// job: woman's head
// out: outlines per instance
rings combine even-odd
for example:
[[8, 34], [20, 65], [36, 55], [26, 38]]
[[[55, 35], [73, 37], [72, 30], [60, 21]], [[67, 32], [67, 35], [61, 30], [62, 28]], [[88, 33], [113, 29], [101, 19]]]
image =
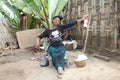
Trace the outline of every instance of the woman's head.
[[52, 23], [56, 26], [59, 26], [61, 21], [63, 18], [62, 16], [57, 16], [53, 17]]

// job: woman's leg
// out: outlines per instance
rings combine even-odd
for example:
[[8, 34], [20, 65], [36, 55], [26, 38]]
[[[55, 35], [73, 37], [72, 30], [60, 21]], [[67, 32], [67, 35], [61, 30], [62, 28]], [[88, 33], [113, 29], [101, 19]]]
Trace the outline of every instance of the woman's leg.
[[48, 52], [52, 58], [53, 63], [56, 69], [58, 69], [58, 67], [62, 67], [63, 71], [64, 69], [64, 58], [66, 50], [64, 46], [60, 46], [54, 47], [50, 46], [48, 50]]

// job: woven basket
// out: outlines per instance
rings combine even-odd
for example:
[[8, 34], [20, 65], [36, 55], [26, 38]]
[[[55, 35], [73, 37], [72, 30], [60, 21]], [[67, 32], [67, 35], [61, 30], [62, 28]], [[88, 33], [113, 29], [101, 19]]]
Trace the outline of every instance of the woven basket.
[[69, 50], [73, 50], [73, 44], [65, 44], [65, 46], [66, 50], [71, 51]]
[[78, 67], [84, 67], [86, 64], [87, 63], [85, 59], [84, 61], [74, 61], [75, 65]]

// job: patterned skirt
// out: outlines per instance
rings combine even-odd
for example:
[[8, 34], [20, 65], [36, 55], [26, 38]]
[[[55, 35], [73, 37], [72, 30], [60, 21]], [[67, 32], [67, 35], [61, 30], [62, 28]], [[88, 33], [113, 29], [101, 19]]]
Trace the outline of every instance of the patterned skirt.
[[54, 46], [49, 46], [48, 51], [48, 55], [49, 53], [52, 58], [53, 65], [54, 65], [57, 70], [59, 68], [57, 67], [62, 67], [64, 71], [64, 58], [66, 50], [64, 46], [58, 46], [52, 47]]

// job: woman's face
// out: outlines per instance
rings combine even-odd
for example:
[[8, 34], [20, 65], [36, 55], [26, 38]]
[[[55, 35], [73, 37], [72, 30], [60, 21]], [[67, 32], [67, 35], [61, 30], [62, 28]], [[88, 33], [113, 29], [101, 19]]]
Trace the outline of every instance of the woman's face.
[[58, 26], [60, 23], [60, 19], [58, 18], [54, 18], [56, 19], [53, 19], [52, 23], [56, 26]]

